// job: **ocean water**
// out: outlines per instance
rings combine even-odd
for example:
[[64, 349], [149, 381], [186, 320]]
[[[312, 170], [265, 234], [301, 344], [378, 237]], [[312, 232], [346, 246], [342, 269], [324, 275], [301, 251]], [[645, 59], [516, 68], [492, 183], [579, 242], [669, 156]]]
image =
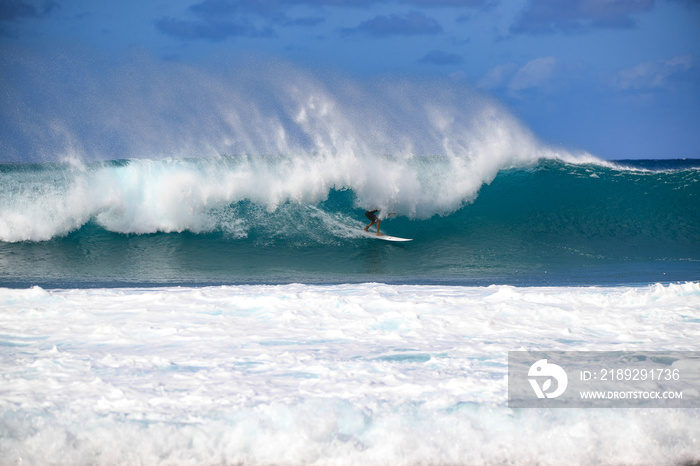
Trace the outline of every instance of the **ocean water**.
[[[642, 161], [573, 163], [551, 158], [505, 167], [487, 176], [471, 163], [448, 157], [378, 157], [370, 161], [354, 159], [344, 161], [313, 156], [264, 159], [240, 156], [199, 159], [128, 160], [74, 164], [10, 164], [0, 166], [0, 283], [6, 286], [81, 287], [148, 285], [185, 285], [382, 282], [389, 283], [470, 285], [627, 285], [700, 279], [700, 161]], [[377, 207], [390, 216], [381, 224], [384, 233], [413, 239], [412, 243], [386, 243], [363, 236], [364, 210]], [[359, 170], [371, 162], [394, 177], [372, 178], [376, 168]]]
[[[507, 406], [507, 355], [509, 350], [618, 351], [700, 350], [700, 163], [696, 160], [607, 161], [544, 144], [496, 102], [457, 83], [384, 78], [365, 81], [313, 74], [287, 64], [235, 61], [225, 73], [137, 56], [116, 63], [36, 56], [7, 50], [0, 133], [0, 465], [456, 465], [548, 464], [681, 465], [700, 463], [700, 409], [512, 409]], [[414, 239], [397, 245], [363, 234], [366, 209], [381, 209], [383, 233]]]
[[[513, 350], [620, 351], [697, 350], [700, 339], [700, 169], [697, 161], [578, 161], [547, 158], [504, 166], [488, 177], [470, 178], [474, 166], [447, 158], [379, 157], [372, 162], [401, 177], [388, 181], [329, 164], [315, 156], [265, 160], [233, 156], [210, 159], [141, 159], [84, 163], [5, 164], [0, 168], [0, 420], [1, 464], [407, 464], [689, 464], [700, 461], [700, 411], [696, 409], [512, 409], [507, 407], [507, 351]], [[395, 213], [381, 224], [384, 232], [414, 240], [395, 245], [363, 235], [365, 207]]]

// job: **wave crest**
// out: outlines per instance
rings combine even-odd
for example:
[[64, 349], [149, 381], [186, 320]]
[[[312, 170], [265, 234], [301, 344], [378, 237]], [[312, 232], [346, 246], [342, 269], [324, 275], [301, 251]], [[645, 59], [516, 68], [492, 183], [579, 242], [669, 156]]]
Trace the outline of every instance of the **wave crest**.
[[[514, 116], [495, 102], [461, 84], [444, 81], [416, 81], [388, 78], [362, 81], [339, 76], [315, 74], [286, 63], [237, 60], [235, 69], [228, 72], [196, 69], [183, 64], [157, 62], [145, 56], [133, 56], [114, 67], [96, 60], [84, 64], [85, 78], [80, 80], [56, 80], [51, 77], [69, 73], [75, 62], [23, 57], [13, 69], [9, 95], [22, 100], [26, 113], [20, 118], [14, 113], [1, 116], [8, 124], [1, 136], [3, 154], [18, 154], [18, 147], [51, 161], [70, 159], [69, 165], [54, 165], [20, 175], [4, 170], [0, 202], [0, 241], [45, 240], [71, 231], [92, 220], [112, 231], [126, 233], [208, 231], [220, 224], [216, 211], [244, 199], [273, 210], [285, 203], [315, 204], [325, 199], [331, 190], [352, 189], [357, 207], [380, 209], [415, 218], [451, 213], [473, 200], [484, 183], [490, 183], [501, 169], [532, 164], [543, 158], [571, 159], [576, 156], [541, 144]], [[132, 159], [127, 163], [90, 164], [86, 161]], [[22, 80], [22, 73], [33, 76], [33, 80]]]

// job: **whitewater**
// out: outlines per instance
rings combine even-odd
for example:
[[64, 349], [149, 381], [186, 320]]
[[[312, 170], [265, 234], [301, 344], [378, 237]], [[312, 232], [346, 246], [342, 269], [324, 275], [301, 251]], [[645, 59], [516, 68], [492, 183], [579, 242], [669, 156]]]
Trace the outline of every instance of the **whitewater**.
[[512, 409], [507, 407], [507, 350], [696, 350], [700, 328], [700, 283], [665, 286], [600, 288], [490, 286], [483, 288], [367, 284], [326, 286], [304, 285], [136, 289], [48, 290], [37, 288], [0, 291], [2, 337], [0, 450], [6, 464], [640, 464], [669, 465], [698, 461], [699, 413], [697, 409]]
[[[237, 61], [223, 72], [158, 61], [138, 55], [113, 64], [97, 58], [78, 67], [69, 55], [48, 60], [5, 50], [0, 131], [0, 464], [446, 465], [451, 464], [693, 464], [700, 461], [699, 409], [517, 409], [507, 407], [508, 350], [598, 351], [697, 351], [700, 338], [700, 163], [690, 160], [609, 162], [541, 142], [502, 105], [458, 82], [386, 78], [365, 80], [312, 72], [272, 60]], [[414, 239], [408, 244], [388, 244], [363, 235], [367, 209], [380, 209], [384, 233]]]

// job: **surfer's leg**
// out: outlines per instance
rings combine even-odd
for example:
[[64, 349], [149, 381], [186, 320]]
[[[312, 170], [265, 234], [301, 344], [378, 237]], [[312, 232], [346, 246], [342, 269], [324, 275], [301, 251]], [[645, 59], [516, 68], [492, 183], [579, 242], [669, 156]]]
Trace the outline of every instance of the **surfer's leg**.
[[376, 222], [377, 224], [377, 234], [378, 236], [381, 235], [380, 230], [380, 226], [381, 220], [379, 219], [378, 218]]
[[365, 231], [369, 231], [368, 230], [375, 222], [375, 220], [372, 220], [371, 223], [364, 228]]

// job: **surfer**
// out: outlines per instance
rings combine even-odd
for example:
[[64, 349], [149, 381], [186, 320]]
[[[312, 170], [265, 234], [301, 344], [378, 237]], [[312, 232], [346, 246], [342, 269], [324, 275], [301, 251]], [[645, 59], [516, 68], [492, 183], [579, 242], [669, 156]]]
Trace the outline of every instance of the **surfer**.
[[383, 236], [383, 235], [380, 231], [380, 227], [381, 221], [382, 220], [377, 217], [377, 213], [379, 212], [378, 208], [377, 210], [367, 211], [365, 212], [365, 216], [372, 222], [363, 229], [368, 232], [368, 230], [372, 225], [376, 223], [377, 227], [377, 236]]

